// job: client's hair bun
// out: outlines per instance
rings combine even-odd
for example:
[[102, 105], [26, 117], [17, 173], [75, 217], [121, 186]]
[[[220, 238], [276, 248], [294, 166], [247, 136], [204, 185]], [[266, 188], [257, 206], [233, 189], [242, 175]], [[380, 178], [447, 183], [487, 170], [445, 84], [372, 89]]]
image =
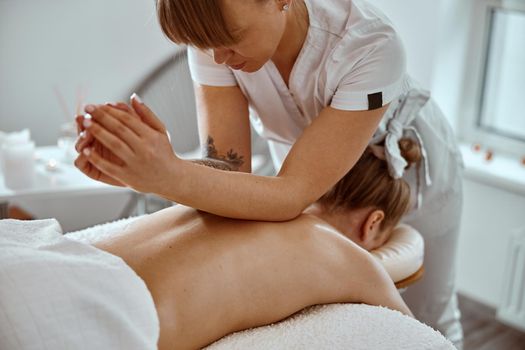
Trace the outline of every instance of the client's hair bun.
[[399, 140], [399, 146], [401, 153], [402, 157], [408, 162], [407, 169], [413, 164], [417, 164], [421, 160], [422, 156], [421, 148], [417, 142], [412, 139], [408, 138], [403, 138]]

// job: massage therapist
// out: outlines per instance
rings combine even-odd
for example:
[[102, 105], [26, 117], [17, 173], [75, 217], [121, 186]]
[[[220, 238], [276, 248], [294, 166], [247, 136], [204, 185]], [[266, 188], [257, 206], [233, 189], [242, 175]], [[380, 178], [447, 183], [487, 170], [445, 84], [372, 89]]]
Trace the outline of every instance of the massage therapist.
[[[391, 176], [405, 178], [411, 185], [414, 207], [403, 221], [418, 230], [425, 238], [425, 278], [402, 295], [417, 318], [440, 331], [460, 348], [462, 339], [454, 278], [456, 249], [462, 205], [461, 158], [451, 129], [434, 101], [408, 77], [402, 42], [389, 20], [368, 2], [360, 0], [157, 0], [157, 13], [163, 32], [175, 43], [188, 45], [188, 58], [196, 93], [199, 131], [204, 158], [197, 162], [179, 159], [174, 153], [163, 124], [135, 94], [131, 101], [131, 107], [121, 104], [85, 107], [91, 118], [78, 117], [85, 130], [76, 148], [81, 152], [75, 164], [85, 174], [100, 181], [158, 195], [176, 202], [225, 217], [282, 222], [294, 218], [325, 193], [352, 168], [369, 143], [384, 146]], [[268, 141], [273, 161], [279, 171], [276, 176], [258, 176], [251, 174], [250, 121], [259, 134]], [[402, 135], [418, 140], [423, 152], [423, 160], [418, 167], [406, 169], [397, 144]]]

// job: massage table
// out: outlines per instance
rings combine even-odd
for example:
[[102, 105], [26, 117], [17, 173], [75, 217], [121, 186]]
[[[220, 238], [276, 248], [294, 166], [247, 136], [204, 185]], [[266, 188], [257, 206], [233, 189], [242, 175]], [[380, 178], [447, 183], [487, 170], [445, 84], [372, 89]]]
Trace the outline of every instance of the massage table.
[[[59, 223], [52, 219], [27, 222], [12, 220], [0, 220], [0, 349], [155, 349], [158, 336], [158, 320], [152, 298], [144, 283], [120, 258], [99, 250], [88, 244], [104, 237], [110, 237], [137, 218], [130, 218], [63, 235]], [[303, 310], [278, 323], [231, 334], [208, 346], [208, 350], [245, 349], [415, 349], [454, 349], [453, 345], [438, 332], [414, 319], [387, 308], [358, 304], [333, 304], [313, 306]], [[385, 267], [399, 289], [405, 289], [423, 276], [423, 241], [418, 232], [406, 225], [399, 225], [386, 245], [372, 253]]]

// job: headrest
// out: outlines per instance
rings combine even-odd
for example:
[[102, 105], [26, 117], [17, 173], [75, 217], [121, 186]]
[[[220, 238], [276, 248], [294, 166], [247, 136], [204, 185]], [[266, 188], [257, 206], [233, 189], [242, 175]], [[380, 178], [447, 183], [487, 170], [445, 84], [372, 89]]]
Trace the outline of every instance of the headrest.
[[424, 250], [424, 242], [423, 238], [419, 232], [410, 226], [405, 224], [400, 224], [394, 228], [390, 238], [386, 243], [379, 248], [371, 251], [372, 255], [379, 260], [391, 277], [394, 282], [398, 282], [414, 274], [423, 266]]

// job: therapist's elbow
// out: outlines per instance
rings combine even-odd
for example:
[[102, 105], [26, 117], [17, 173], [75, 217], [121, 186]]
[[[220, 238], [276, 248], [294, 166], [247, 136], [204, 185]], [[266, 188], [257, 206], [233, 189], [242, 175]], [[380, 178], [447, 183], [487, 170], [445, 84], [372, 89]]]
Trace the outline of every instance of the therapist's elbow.
[[276, 213], [276, 220], [272, 220], [275, 221], [279, 221], [281, 222], [293, 220], [300, 216], [302, 212], [302, 210], [298, 210], [297, 208], [289, 208], [289, 209], [282, 211], [284, 210], [278, 211]]
[[309, 193], [307, 187], [298, 185], [296, 186], [292, 186], [289, 188], [293, 191], [286, 191], [282, 192], [281, 205], [274, 206], [275, 211], [274, 212], [275, 217], [273, 221], [287, 221], [292, 220], [296, 218], [302, 214], [304, 210], [317, 200], [317, 198], [313, 198], [311, 193]]
[[246, 219], [263, 221], [274, 222], [284, 222], [292, 220], [298, 217], [303, 211], [294, 203], [279, 201], [275, 201], [270, 207], [260, 208], [254, 217], [247, 218], [243, 217], [240, 219]]

